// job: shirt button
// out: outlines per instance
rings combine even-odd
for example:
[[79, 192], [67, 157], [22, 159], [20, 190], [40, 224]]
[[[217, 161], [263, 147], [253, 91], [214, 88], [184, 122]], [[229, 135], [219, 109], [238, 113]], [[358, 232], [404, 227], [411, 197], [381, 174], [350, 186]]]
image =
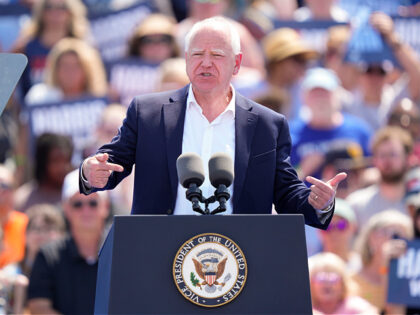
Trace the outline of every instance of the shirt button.
[[167, 214], [170, 215], [173, 213], [173, 210], [169, 208], [168, 210], [167, 208]]

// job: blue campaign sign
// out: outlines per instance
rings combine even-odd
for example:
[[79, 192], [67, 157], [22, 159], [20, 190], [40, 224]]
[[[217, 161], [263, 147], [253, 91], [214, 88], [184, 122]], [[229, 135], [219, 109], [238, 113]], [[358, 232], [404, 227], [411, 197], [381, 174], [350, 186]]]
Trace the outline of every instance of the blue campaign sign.
[[281, 28], [286, 27], [295, 29], [299, 32], [303, 40], [307, 43], [314, 49], [322, 53], [325, 49], [327, 37], [327, 32], [330, 27], [338, 26], [343, 25], [349, 25], [346, 23], [341, 23], [333, 21], [306, 21], [302, 22], [292, 21], [280, 21], [278, 20], [273, 22], [275, 28]]
[[75, 100], [56, 103], [42, 104], [34, 105], [28, 107], [31, 143], [33, 143], [35, 138], [45, 132], [50, 132], [72, 136], [75, 149], [73, 161], [77, 162], [81, 160], [82, 152], [85, 147], [91, 142], [94, 135], [94, 131], [104, 109], [109, 104], [105, 98], [85, 98]]
[[349, 41], [346, 54], [344, 60], [350, 63], [358, 64], [362, 63], [373, 64], [381, 64], [385, 61], [391, 62], [395, 65], [399, 65], [395, 58], [390, 47], [388, 45], [377, 30], [370, 24], [370, 17], [372, 13], [371, 9], [365, 8], [364, 10], [360, 10], [355, 18], [354, 26], [355, 28]]
[[404, 18], [405, 17], [394, 16], [393, 18], [395, 31], [397, 32], [402, 41], [408, 44], [416, 51], [419, 56], [420, 54], [420, 36], [419, 38], [420, 30], [420, 18], [416, 17]]
[[388, 296], [387, 301], [391, 303], [405, 305], [411, 307], [420, 307], [420, 240], [416, 241], [409, 241], [407, 244], [407, 250], [405, 254], [398, 259], [391, 260], [390, 265], [388, 287]]
[[131, 35], [135, 28], [143, 19], [154, 11], [149, 2], [141, 2], [128, 8], [117, 11], [111, 11], [106, 13], [94, 14], [89, 14], [89, 19], [92, 36], [96, 46], [100, 52], [103, 59], [106, 62], [117, 60], [126, 55], [127, 47], [127, 43]]
[[22, 27], [30, 18], [30, 10], [18, 3], [1, 4], [2, 1], [0, 0], [0, 51], [10, 51], [11, 48], [19, 34]]
[[372, 11], [380, 11], [385, 13], [389, 15], [393, 15], [398, 14], [400, 7], [403, 6], [412, 5], [416, 0], [379, 0], [381, 1], [375, 0], [339, 0], [338, 3], [340, 7], [344, 9], [348, 12], [350, 16], [354, 16], [358, 14], [359, 10], [362, 8], [368, 8]]
[[107, 64], [108, 80], [112, 89], [118, 92], [121, 104], [128, 106], [131, 101], [135, 96], [147, 93], [155, 92], [157, 87], [159, 76], [159, 65], [147, 63], [138, 58], [128, 58]]

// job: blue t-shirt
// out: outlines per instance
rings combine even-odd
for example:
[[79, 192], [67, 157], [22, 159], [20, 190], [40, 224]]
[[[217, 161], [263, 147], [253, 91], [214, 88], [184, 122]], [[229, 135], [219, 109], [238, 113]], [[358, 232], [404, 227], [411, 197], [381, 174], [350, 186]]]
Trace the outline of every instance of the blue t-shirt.
[[336, 146], [341, 148], [348, 143], [350, 145], [355, 143], [359, 145], [363, 151], [363, 155], [366, 156], [370, 155], [369, 143], [372, 131], [368, 125], [357, 117], [347, 114], [343, 114], [343, 121], [340, 126], [330, 129], [317, 129], [313, 128], [306, 122], [299, 118], [290, 123], [290, 131], [292, 140], [291, 161], [293, 166], [298, 167], [304, 157], [314, 153], [319, 153], [323, 155]]

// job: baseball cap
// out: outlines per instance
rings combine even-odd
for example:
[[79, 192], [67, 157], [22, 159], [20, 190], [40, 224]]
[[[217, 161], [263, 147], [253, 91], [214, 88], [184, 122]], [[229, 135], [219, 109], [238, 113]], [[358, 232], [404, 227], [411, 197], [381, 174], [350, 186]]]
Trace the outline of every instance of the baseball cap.
[[351, 207], [348, 202], [340, 198], [336, 198], [335, 201], [335, 206], [334, 215], [339, 216], [345, 219], [350, 223], [356, 223], [356, 217], [354, 211]]
[[[80, 194], [79, 187], [79, 169], [75, 169], [69, 173], [65, 176], [62, 188], [62, 201], [68, 200], [76, 194]], [[106, 191], [99, 191], [97, 192], [102, 198], [106, 197], [107, 193]]]
[[334, 91], [339, 87], [341, 83], [339, 79], [336, 75], [334, 71], [327, 69], [318, 67], [310, 69], [306, 72], [305, 76], [302, 82], [302, 89], [306, 90], [310, 90], [316, 88], [322, 88], [329, 91]]
[[355, 142], [347, 143], [344, 142], [330, 148], [329, 148], [325, 154], [325, 159], [324, 166], [327, 165], [332, 164], [339, 169], [346, 170], [350, 170], [363, 168], [368, 165], [368, 160], [364, 157], [362, 148], [359, 144]]

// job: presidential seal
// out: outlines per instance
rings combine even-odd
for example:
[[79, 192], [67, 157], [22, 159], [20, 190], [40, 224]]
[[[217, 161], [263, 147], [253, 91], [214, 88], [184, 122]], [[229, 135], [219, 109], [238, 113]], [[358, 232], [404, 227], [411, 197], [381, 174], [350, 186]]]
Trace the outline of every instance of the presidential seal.
[[223, 305], [230, 302], [238, 296], [245, 284], [247, 276], [247, 266], [245, 257], [242, 251], [237, 244], [225, 236], [213, 233], [207, 233], [198, 235], [190, 239], [183, 244], [178, 251], [175, 257], [173, 265], [173, 275], [175, 283], [179, 291], [186, 299], [195, 304], [206, 307], [215, 307]]

